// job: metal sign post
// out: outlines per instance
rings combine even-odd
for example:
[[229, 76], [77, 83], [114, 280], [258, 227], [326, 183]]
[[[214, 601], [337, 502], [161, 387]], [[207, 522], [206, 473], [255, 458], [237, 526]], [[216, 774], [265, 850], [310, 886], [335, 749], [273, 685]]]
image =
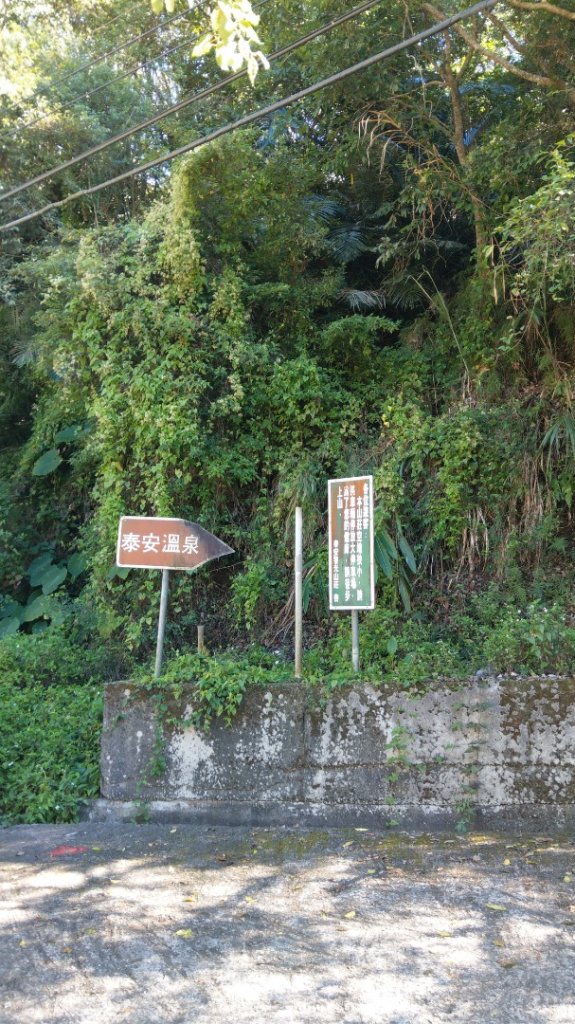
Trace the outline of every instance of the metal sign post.
[[352, 635], [352, 663], [354, 671], [358, 672], [360, 667], [359, 656], [359, 615], [357, 609], [352, 609], [351, 613]]
[[117, 566], [127, 568], [150, 568], [162, 570], [162, 580], [154, 677], [161, 675], [169, 590], [169, 574], [171, 570], [194, 570], [214, 559], [234, 553], [231, 547], [196, 523], [176, 518], [132, 516], [122, 516], [119, 525], [116, 558]]
[[359, 671], [359, 610], [375, 608], [374, 538], [373, 519], [373, 476], [328, 480], [329, 554], [329, 587], [330, 609], [339, 611], [350, 610], [352, 627], [352, 663], [355, 671]]
[[157, 679], [161, 674], [163, 659], [164, 642], [167, 613], [169, 589], [169, 569], [162, 569], [162, 578], [158, 627], [156, 654], [154, 675]]
[[294, 572], [295, 577], [294, 584], [295, 624], [295, 664], [294, 673], [296, 678], [301, 678], [302, 672], [302, 649], [303, 603], [302, 599], [303, 591], [303, 524], [301, 507], [296, 507], [295, 514], [295, 549]]

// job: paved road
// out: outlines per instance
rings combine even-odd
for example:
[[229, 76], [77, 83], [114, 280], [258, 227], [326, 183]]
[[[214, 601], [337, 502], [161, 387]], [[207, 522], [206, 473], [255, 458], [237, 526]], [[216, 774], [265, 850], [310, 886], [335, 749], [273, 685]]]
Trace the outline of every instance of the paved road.
[[571, 836], [420, 835], [354, 829], [313, 832], [291, 828], [256, 829], [88, 824], [76, 826], [25, 826], [0, 830], [0, 1024], [293, 1024], [575, 1024], [575, 850]]

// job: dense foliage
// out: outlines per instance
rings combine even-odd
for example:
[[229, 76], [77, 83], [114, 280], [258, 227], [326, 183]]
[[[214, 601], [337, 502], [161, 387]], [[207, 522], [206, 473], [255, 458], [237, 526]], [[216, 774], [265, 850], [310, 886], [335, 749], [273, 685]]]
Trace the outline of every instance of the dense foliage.
[[[87, 650], [115, 644], [140, 661], [150, 658], [159, 596], [157, 574], [114, 568], [115, 533], [121, 513], [182, 516], [197, 521], [232, 544], [236, 555], [174, 582], [170, 616], [170, 649], [184, 651], [195, 643], [195, 624], [204, 621], [211, 648], [244, 647], [254, 641], [288, 654], [293, 606], [291, 533], [294, 507], [304, 507], [306, 554], [306, 634], [309, 673], [337, 670], [346, 656], [347, 627], [326, 611], [325, 496], [327, 477], [373, 472], [376, 489], [379, 575], [378, 606], [361, 641], [367, 666], [403, 679], [476, 670], [565, 671], [572, 665], [573, 483], [575, 464], [575, 144], [574, 15], [570, 8], [514, 1], [195, 153], [171, 168], [153, 171], [2, 236], [0, 260], [0, 519], [1, 635], [20, 638], [67, 622]], [[125, 3], [35, 3], [12, 4], [3, 22], [4, 91], [0, 98], [0, 181], [5, 188], [222, 76], [210, 56], [192, 59], [190, 42], [153, 64], [145, 64], [159, 48], [185, 42], [181, 23], [70, 79], [92, 55], [116, 43], [128, 20], [134, 33], [154, 24], [149, 4], [127, 15]], [[378, 5], [258, 75], [253, 89], [247, 79], [1, 206], [5, 218], [124, 169], [354, 61], [456, 8], [413, 1]], [[339, 12], [324, 0], [262, 11], [264, 47], [268, 53]], [[207, 31], [200, 8], [185, 18], [186, 33]], [[17, 147], [12, 132], [29, 122]], [[139, 61], [141, 68], [113, 81]]]
[[0, 824], [44, 822], [66, 822], [76, 820], [79, 803], [97, 796], [99, 791], [99, 742], [102, 714], [102, 671], [97, 659], [83, 651], [59, 630], [53, 629], [42, 636], [9, 637], [0, 647]]

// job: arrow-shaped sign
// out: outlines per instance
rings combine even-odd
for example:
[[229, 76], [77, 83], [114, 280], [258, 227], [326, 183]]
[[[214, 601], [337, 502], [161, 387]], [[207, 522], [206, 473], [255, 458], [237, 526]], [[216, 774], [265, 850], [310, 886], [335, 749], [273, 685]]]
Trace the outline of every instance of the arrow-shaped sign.
[[165, 627], [167, 615], [170, 570], [193, 570], [214, 559], [233, 553], [233, 548], [197, 524], [183, 519], [156, 517], [124, 516], [120, 518], [116, 557], [117, 565], [126, 568], [149, 568], [162, 570], [162, 582], [155, 668], [155, 676], [159, 678], [162, 668]]
[[116, 562], [119, 567], [186, 570], [195, 569], [212, 560], [233, 553], [233, 548], [199, 525], [182, 519], [153, 517], [125, 516], [120, 519], [117, 547]]

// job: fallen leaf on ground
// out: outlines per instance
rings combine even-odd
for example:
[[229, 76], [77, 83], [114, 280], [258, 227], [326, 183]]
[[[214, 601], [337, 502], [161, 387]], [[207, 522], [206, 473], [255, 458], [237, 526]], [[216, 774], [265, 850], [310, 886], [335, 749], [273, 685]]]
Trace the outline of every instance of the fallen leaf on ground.
[[508, 909], [504, 906], [499, 904], [493, 903], [487, 903], [486, 906], [488, 909], [496, 911], [504, 912]]
[[351, 910], [344, 915], [345, 918], [350, 919], [354, 918], [356, 916], [356, 912], [355, 910]]
[[506, 944], [503, 940], [499, 939], [495, 939], [493, 943], [496, 947], [500, 948], [504, 948]]
[[499, 965], [505, 969], [509, 969], [515, 967], [519, 965], [519, 961], [513, 960], [505, 960], [503, 961], [499, 961]]
[[437, 934], [438, 937], [445, 938], [452, 937], [452, 933], [448, 931], [438, 931]]
[[197, 897], [194, 895], [184, 898], [184, 902], [190, 903], [194, 903], [197, 902]]
[[571, 883], [572, 881], [572, 877], [571, 873], [566, 873], [563, 880], [566, 883]]
[[253, 903], [255, 902], [255, 898], [251, 896], [247, 896], [244, 898], [246, 903]]
[[193, 937], [193, 933], [192, 929], [180, 929], [175, 932], [176, 936], [187, 939]]
[[503, 862], [504, 867], [505, 866], [509, 866], [511, 865], [511, 861], [509, 858], [505, 858]]
[[351, 846], [352, 844], [353, 846], [353, 841], [349, 840], [351, 841], [348, 841], [343, 844], [343, 848], [346, 848]]

